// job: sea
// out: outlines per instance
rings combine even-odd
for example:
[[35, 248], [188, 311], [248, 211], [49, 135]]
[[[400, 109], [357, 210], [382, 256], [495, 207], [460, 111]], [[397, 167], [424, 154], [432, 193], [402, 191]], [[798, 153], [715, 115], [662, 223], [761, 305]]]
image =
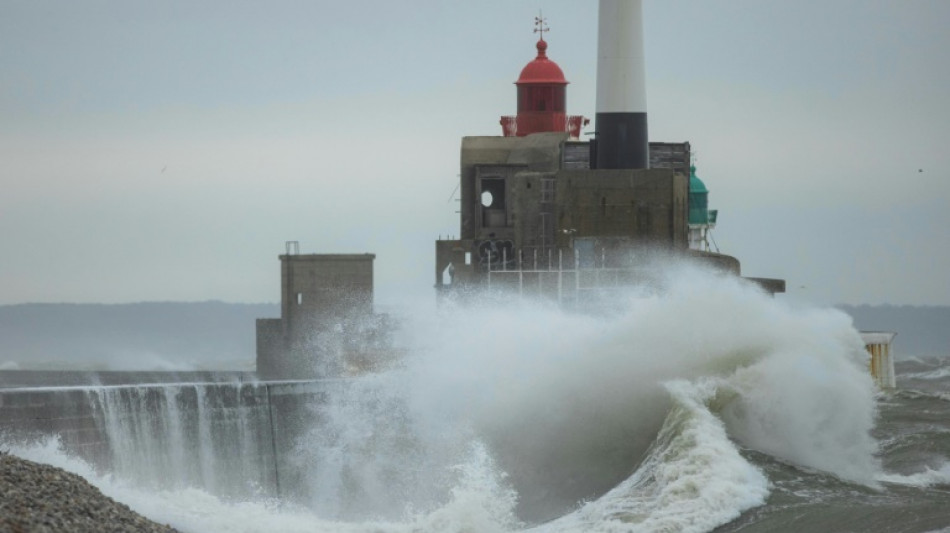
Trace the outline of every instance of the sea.
[[[614, 291], [611, 305], [597, 312], [572, 312], [550, 302], [504, 300], [487, 296], [478, 304], [441, 306], [437, 311], [405, 311], [393, 340], [402, 356], [380, 371], [348, 378], [314, 406], [314, 427], [304, 429], [294, 451], [298, 474], [309, 482], [306, 498], [293, 499], [233, 490], [240, 476], [223, 483], [215, 471], [229, 470], [228, 464], [210, 463], [213, 450], [198, 464], [148, 469], [160, 454], [185, 454], [202, 442], [171, 442], [164, 451], [147, 446], [120, 446], [113, 471], [97, 470], [67, 450], [58, 439], [0, 444], [11, 453], [81, 474], [103, 492], [149, 518], [187, 532], [813, 532], [950, 532], [950, 353], [911, 358], [896, 353], [897, 389], [879, 391], [868, 374], [868, 356], [850, 317], [839, 310], [796, 305], [765, 294], [733, 277], [675, 268], [658, 284]], [[165, 409], [161, 428], [174, 427], [176, 410]]]

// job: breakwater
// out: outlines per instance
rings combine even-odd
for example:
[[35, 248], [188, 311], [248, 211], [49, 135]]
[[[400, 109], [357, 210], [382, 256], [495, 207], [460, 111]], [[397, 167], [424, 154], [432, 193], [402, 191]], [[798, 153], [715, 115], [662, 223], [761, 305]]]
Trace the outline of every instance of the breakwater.
[[[250, 380], [248, 375], [233, 374], [199, 375], [164, 375], [165, 379], [213, 378], [207, 381], [161, 383], [159, 373], [148, 376], [132, 374], [101, 376], [101, 381], [119, 384], [36, 386], [9, 386], [14, 382], [27, 382], [38, 376], [21, 375], [15, 379], [5, 372], [4, 387], [0, 387], [0, 434], [5, 442], [33, 442], [55, 438], [66, 453], [82, 459], [101, 472], [111, 472], [136, 484], [158, 490], [196, 487], [226, 498], [277, 497], [294, 499], [306, 495], [306, 486], [292, 452], [301, 445], [301, 434], [318, 422], [319, 408], [329, 391], [342, 383], [335, 380], [263, 382]], [[84, 377], [62, 373], [56, 377], [62, 382], [82, 381]], [[127, 380], [140, 380], [136, 383], [121, 383]]]

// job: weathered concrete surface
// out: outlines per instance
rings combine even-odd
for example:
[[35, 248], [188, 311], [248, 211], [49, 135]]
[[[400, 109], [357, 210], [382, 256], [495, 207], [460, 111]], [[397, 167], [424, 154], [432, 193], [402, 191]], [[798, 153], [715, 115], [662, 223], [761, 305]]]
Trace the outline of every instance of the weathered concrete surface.
[[109, 471], [136, 482], [174, 489], [183, 485], [201, 487], [221, 496], [248, 497], [257, 495], [288, 496], [299, 492], [305, 481], [290, 458], [300, 444], [299, 439], [319, 423], [316, 406], [324, 404], [329, 390], [342, 385], [340, 380], [275, 382], [180, 383], [83, 387], [0, 388], [0, 442], [27, 444], [53, 437], [58, 438], [65, 451], [85, 461], [101, 472]]
[[570, 228], [570, 233], [558, 232], [558, 247], [568, 247], [571, 239], [579, 237], [627, 237], [642, 245], [665, 248], [686, 249], [686, 226], [688, 177], [668, 169], [641, 169], [637, 170], [608, 170], [562, 171], [557, 175], [557, 219], [559, 228]]
[[[257, 374], [264, 379], [312, 379], [343, 374], [345, 370], [344, 354], [354, 351], [341, 340], [356, 338], [372, 329], [373, 324], [384, 319], [373, 314], [373, 254], [294, 254], [279, 255], [281, 263], [281, 319], [258, 319], [257, 324]], [[356, 353], [353, 358], [358, 359], [364, 354]]]
[[61, 371], [39, 370], [0, 370], [0, 389], [9, 388], [40, 387], [61, 387], [134, 385], [168, 383], [219, 383], [250, 382], [257, 381], [256, 373], [240, 371], [183, 371], [179, 372], [157, 371]]
[[[460, 237], [436, 242], [435, 283], [440, 298], [463, 296], [484, 287], [500, 288], [507, 282], [523, 296], [526, 279], [540, 294], [551, 294], [544, 281], [552, 275], [535, 271], [548, 271], [570, 269], [576, 258], [578, 269], [637, 267], [634, 263], [666, 254], [672, 260], [686, 259], [740, 275], [739, 260], [719, 253], [693, 253], [689, 249], [690, 143], [651, 143], [650, 169], [590, 169], [591, 144], [569, 140], [566, 133], [536, 133], [523, 137], [463, 137], [460, 162]], [[642, 275], [631, 272], [603, 277], [602, 273], [590, 274], [612, 286], [642, 279]], [[783, 280], [749, 278], [769, 293], [784, 292]], [[563, 274], [557, 273], [557, 298], [563, 302]], [[654, 269], [662, 263], [653, 261]]]

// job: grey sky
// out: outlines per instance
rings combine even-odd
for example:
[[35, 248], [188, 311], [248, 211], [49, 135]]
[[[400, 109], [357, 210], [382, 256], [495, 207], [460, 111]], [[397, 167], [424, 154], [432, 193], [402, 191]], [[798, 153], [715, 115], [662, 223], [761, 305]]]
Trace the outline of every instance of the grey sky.
[[[548, 53], [569, 77], [568, 112], [593, 116], [596, 72], [596, 1], [362, 2], [62, 2], [3, 0], [0, 11], [0, 303], [53, 301], [108, 302], [175, 300], [275, 301], [279, 297], [277, 256], [286, 240], [299, 240], [303, 252], [375, 252], [378, 302], [392, 303], [408, 295], [432, 297], [434, 238], [459, 232], [453, 192], [462, 135], [499, 135], [498, 116], [515, 112], [514, 79], [534, 54], [533, 18], [541, 7], [550, 24]], [[791, 298], [820, 303], [950, 304], [950, 237], [945, 213], [950, 205], [950, 104], [950, 1], [793, 1], [645, 1], [649, 122], [653, 141], [690, 141], [720, 220], [714, 235], [722, 252], [739, 257], [745, 275], [787, 278]]]

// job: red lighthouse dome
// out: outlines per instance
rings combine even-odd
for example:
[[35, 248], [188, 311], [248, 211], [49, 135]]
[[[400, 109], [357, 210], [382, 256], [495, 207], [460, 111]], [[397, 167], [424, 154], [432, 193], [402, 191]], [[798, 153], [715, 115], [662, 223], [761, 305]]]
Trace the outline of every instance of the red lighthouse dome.
[[537, 83], [566, 85], [568, 82], [565, 78], [562, 70], [555, 62], [550, 60], [546, 55], [547, 43], [541, 38], [536, 45], [538, 53], [536, 58], [527, 64], [522, 70], [516, 84], [537, 84]]
[[[566, 116], [566, 87], [568, 83], [561, 68], [547, 57], [546, 51], [549, 44], [541, 37], [536, 44], [537, 56], [524, 67], [515, 83], [517, 87], [517, 116], [503, 116], [500, 121], [504, 136], [523, 136], [540, 132], [569, 132], [574, 139], [579, 136], [581, 127], [589, 121], [580, 116]], [[536, 32], [548, 31], [543, 25], [543, 19], [537, 18], [536, 23], [539, 27]]]

